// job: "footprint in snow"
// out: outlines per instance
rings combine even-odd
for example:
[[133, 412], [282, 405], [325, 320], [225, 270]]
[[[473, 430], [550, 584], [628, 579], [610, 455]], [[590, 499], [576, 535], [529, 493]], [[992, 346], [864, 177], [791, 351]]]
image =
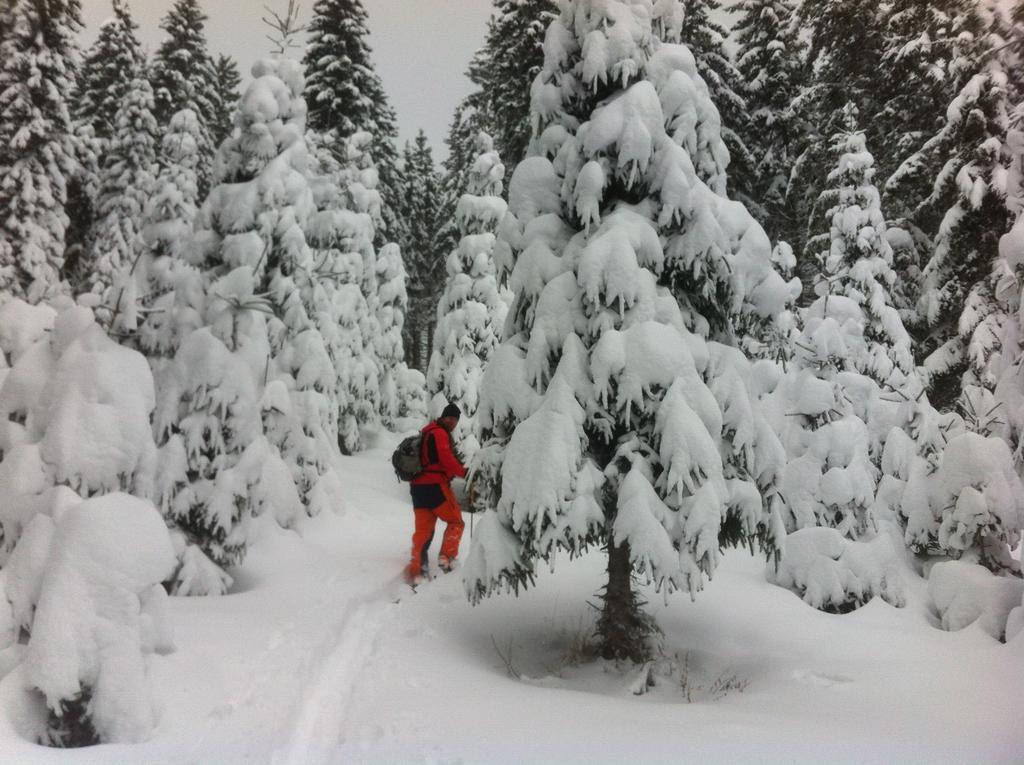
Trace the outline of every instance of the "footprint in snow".
[[267, 647], [268, 650], [275, 650], [281, 646], [287, 634], [291, 632], [294, 628], [293, 622], [289, 622], [282, 627], [279, 628], [272, 633], [268, 640]]
[[374, 724], [366, 728], [362, 729], [358, 735], [358, 745], [363, 752], [371, 752], [379, 746], [381, 742], [385, 739], [386, 733], [383, 727], [378, 724]]
[[214, 721], [221, 721], [233, 714], [236, 710], [236, 706], [232, 703], [226, 703], [213, 708], [208, 714], [209, 718]]
[[795, 671], [793, 674], [794, 679], [804, 684], [822, 687], [829, 687], [841, 684], [852, 682], [854, 678], [838, 674], [828, 674], [804, 669]]

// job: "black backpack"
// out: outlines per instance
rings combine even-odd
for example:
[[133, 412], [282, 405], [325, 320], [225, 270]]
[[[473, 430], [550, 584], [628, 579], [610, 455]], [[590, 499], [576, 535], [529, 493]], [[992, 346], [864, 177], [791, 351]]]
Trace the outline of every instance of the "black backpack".
[[403, 439], [393, 453], [391, 460], [397, 476], [400, 481], [410, 481], [422, 472], [424, 467], [421, 460], [422, 440], [422, 434], [417, 434]]

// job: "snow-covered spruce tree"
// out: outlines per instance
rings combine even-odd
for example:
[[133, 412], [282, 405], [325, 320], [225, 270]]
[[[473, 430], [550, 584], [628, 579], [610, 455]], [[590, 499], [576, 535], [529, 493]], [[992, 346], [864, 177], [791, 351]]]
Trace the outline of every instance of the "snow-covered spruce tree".
[[36, 303], [66, 289], [61, 280], [68, 218], [65, 209], [69, 179], [76, 173], [76, 146], [66, 99], [73, 89], [77, 51], [75, 38], [81, 27], [79, 0], [49, 0], [45, 2], [17, 1], [0, 6], [0, 302], [17, 295]]
[[327, 143], [315, 142], [314, 149], [318, 165], [313, 189], [317, 212], [306, 225], [308, 241], [314, 249], [315, 270], [321, 276], [319, 288], [322, 292], [315, 314], [334, 368], [338, 442], [339, 447], [346, 455], [359, 451], [363, 446], [359, 425], [367, 417], [367, 384], [377, 386], [377, 366], [373, 353], [373, 337], [364, 334], [370, 324], [370, 307], [363, 289], [366, 254], [372, 249], [373, 225], [370, 215], [351, 210], [352, 198], [348, 184], [350, 168], [342, 168]]
[[[1010, 13], [1010, 17], [1013, 24], [1015, 32], [1020, 30], [1024, 25], [1024, 7], [1019, 0], [1014, 5]], [[1014, 38], [1014, 48], [1022, 55], [1024, 55], [1024, 40], [1021, 40], [1015, 33]]]
[[985, 24], [987, 38], [982, 41], [1000, 61], [1002, 66], [1009, 74], [1009, 86], [1012, 103], [1020, 103], [1024, 98], [1024, 84], [1019, 76], [1014, 76], [1020, 69], [1024, 47], [1021, 43], [1020, 34], [1024, 26], [1024, 14], [1019, 9], [1019, 3], [1014, 0], [1004, 3], [983, 4], [979, 9]]
[[[843, 106], [852, 102], [864, 125], [868, 126], [867, 140], [874, 143], [875, 136], [872, 118], [879, 111], [877, 76], [879, 62], [882, 56], [882, 29], [879, 24], [882, 0], [805, 0], [798, 8], [798, 20], [809, 35], [808, 74], [804, 76], [811, 81], [799, 96], [796, 106], [802, 129], [798, 157], [789, 192], [805, 226], [809, 223], [812, 208], [825, 185], [827, 176], [832, 167], [828, 157], [830, 138], [843, 130]], [[806, 229], [796, 229], [800, 236], [790, 242], [798, 256], [797, 272], [805, 286], [812, 283], [816, 262], [805, 259]]]
[[1014, 228], [1000, 240], [999, 255], [992, 272], [982, 285], [991, 299], [968, 344], [971, 384], [964, 388], [964, 418], [954, 412], [939, 413], [922, 393], [906, 405], [912, 410], [909, 423], [893, 430], [886, 442], [882, 463], [883, 475], [876, 506], [893, 508], [903, 526], [906, 545], [921, 558], [953, 559], [981, 565], [998, 574], [1020, 571], [1019, 563], [1009, 553], [1019, 543], [1024, 522], [1024, 489], [1021, 485], [1022, 382], [1021, 290], [1024, 255], [1024, 219], [1019, 218]]
[[496, 0], [484, 45], [476, 52], [466, 73], [476, 87], [456, 108], [446, 141], [448, 153], [444, 161], [435, 249], [438, 253], [448, 253], [459, 245], [460, 233], [455, 218], [456, 207], [462, 194], [466, 193], [469, 173], [477, 157], [475, 145], [479, 132], [484, 131], [493, 137], [496, 151], [505, 161], [507, 178], [526, 153], [532, 133], [530, 121], [530, 87], [543, 62], [542, 45], [545, 31], [556, 11], [554, 0]]
[[93, 228], [100, 216], [97, 209], [100, 184], [100, 169], [116, 131], [117, 113], [134, 79], [145, 76], [145, 58], [136, 35], [137, 26], [125, 0], [113, 0], [113, 16], [101, 25], [97, 40], [86, 52], [78, 71], [72, 109], [76, 135], [78, 170], [69, 180], [66, 210], [69, 218], [66, 240], [64, 276], [76, 291], [88, 286], [82, 272], [89, 267]]
[[75, 92], [73, 112], [76, 121], [90, 125], [96, 137], [105, 142], [113, 139], [117, 131], [117, 113], [134, 79], [144, 75], [146, 61], [136, 34], [138, 25], [132, 17], [126, 0], [112, 0], [112, 7], [114, 15], [101, 25], [97, 39], [84, 55]]
[[799, 283], [786, 284], [772, 266], [771, 244], [742, 203], [728, 200], [724, 194], [728, 156], [721, 138], [717, 111], [701, 78], [694, 57], [684, 44], [663, 43], [647, 65], [648, 75], [665, 99], [664, 110], [673, 141], [688, 154], [698, 178], [713, 178], [707, 185], [718, 195], [709, 202], [709, 209], [697, 209], [681, 206], [668, 211], [661, 221], [668, 259], [660, 281], [670, 288], [679, 303], [689, 330], [728, 344], [754, 349], [774, 334], [773, 321], [792, 297]]
[[309, 39], [303, 62], [307, 76], [305, 96], [309, 107], [309, 126], [323, 135], [336, 137], [331, 148], [340, 158], [344, 158], [345, 142], [357, 131], [367, 131], [373, 138], [369, 152], [379, 172], [383, 225], [379, 227], [375, 243], [378, 247], [387, 241], [401, 241], [403, 222], [398, 212], [402, 191], [395, 140], [398, 134], [395, 116], [381, 82], [373, 66], [368, 38], [367, 15], [361, 0], [316, 0], [308, 27]]
[[942, 215], [931, 256], [925, 267], [919, 311], [927, 336], [921, 350], [929, 377], [929, 397], [934, 405], [943, 410], [956, 406], [961, 397], [964, 373], [968, 371], [967, 340], [988, 311], [986, 305], [990, 292], [985, 285], [997, 256], [999, 238], [1010, 229], [1005, 183], [1009, 166], [1007, 76], [994, 57], [984, 71], [972, 77], [948, 107], [945, 127], [922, 148], [921, 153], [937, 151], [947, 157], [925, 205]]
[[905, 528], [905, 540], [909, 548], [922, 557], [950, 558], [980, 564], [997, 573], [1020, 572], [1020, 564], [1010, 553], [1020, 542], [1024, 525], [1024, 488], [1017, 473], [1010, 450], [1002, 439], [963, 431], [963, 425], [953, 413], [942, 415], [931, 409], [934, 421], [940, 425], [941, 450], [923, 454], [919, 445], [898, 429], [887, 440], [883, 464], [888, 482], [886, 502], [896, 510]]
[[428, 391], [439, 402], [457, 402], [463, 412], [456, 435], [460, 445], [460, 453], [468, 459], [479, 449], [479, 434], [474, 420], [479, 404], [480, 382], [488, 360], [500, 341], [508, 306], [508, 298], [498, 288], [493, 257], [495, 232], [508, 207], [501, 197], [505, 170], [489, 134], [479, 133], [477, 141], [478, 157], [471, 170], [466, 193], [460, 199], [455, 216], [462, 236], [459, 246], [448, 257], [445, 288], [437, 307], [437, 321], [427, 379]]
[[389, 243], [379, 251], [377, 264], [378, 286], [376, 309], [379, 331], [376, 344], [377, 361], [381, 368], [380, 401], [382, 424], [396, 431], [419, 426], [428, 418], [426, 382], [423, 373], [409, 367], [404, 357], [403, 330], [408, 301], [407, 294], [407, 276], [398, 244]]
[[901, 388], [913, 368], [911, 341], [889, 294], [897, 278], [893, 268], [893, 253], [886, 236], [886, 219], [881, 210], [879, 193], [874, 181], [874, 159], [867, 149], [864, 133], [857, 129], [852, 106], [847, 105], [847, 131], [833, 136], [830, 151], [834, 166], [815, 206], [812, 234], [808, 241], [807, 252], [818, 264], [814, 291], [820, 297], [842, 295], [854, 301], [863, 313], [864, 345], [858, 349], [859, 355], [846, 358], [845, 369], [870, 376], [879, 387]]
[[[880, 80], [880, 109], [875, 116], [876, 152], [882, 179], [889, 179], [908, 157], [916, 154], [941, 126], [936, 114], [936, 104], [948, 104], [976, 71], [982, 46], [984, 25], [978, 5], [970, 0], [941, 0], [924, 3], [917, 0], [896, 0], [883, 8], [879, 22], [884, 30], [884, 45], [880, 64], [893, 75]], [[920, 154], [918, 160], [927, 162], [904, 167], [898, 175], [887, 181], [886, 202], [891, 217], [897, 220], [913, 217], [914, 210], [931, 193], [931, 186], [945, 159], [939, 152], [926, 158]]]
[[[277, 489], [288, 494], [294, 508], [299, 499], [287, 467], [277, 462], [269, 472], [265, 463], [272, 449], [263, 435], [260, 414], [260, 391], [269, 361], [264, 301], [254, 294], [253, 274], [242, 266], [211, 283], [211, 300], [203, 318], [207, 324], [183, 338], [168, 374], [153, 422], [160, 450], [157, 498], [164, 513], [186, 536], [189, 542], [220, 567], [238, 563], [244, 558], [247, 528], [253, 514], [263, 509], [271, 480], [285, 479]], [[214, 576], [214, 587], [204, 594], [220, 594], [232, 581], [227, 576]]]
[[532, 132], [530, 121], [530, 87], [543, 63], [543, 43], [545, 32], [557, 11], [556, 3], [551, 0], [495, 0], [484, 44], [477, 52], [466, 73], [476, 87], [474, 104], [482, 116], [479, 127], [493, 137], [495, 149], [507, 164], [508, 175], [526, 154]]
[[310, 316], [315, 290], [316, 267], [303, 230], [315, 208], [307, 148], [301, 71], [295, 62], [261, 60], [253, 69], [254, 79], [239, 104], [234, 135], [219, 148], [216, 183], [196, 218], [194, 257], [203, 270], [206, 295], [202, 327], [185, 337], [176, 355], [172, 382], [157, 414], [156, 425], [162, 452], [162, 501], [166, 511], [218, 565], [236, 563], [244, 556], [248, 522], [253, 514], [270, 511], [283, 526], [292, 522], [305, 501], [313, 513], [334, 483], [324, 459], [332, 420], [335, 375], [321, 335]]
[[449, 252], [456, 247], [460, 238], [460, 233], [456, 217], [456, 211], [459, 200], [468, 187], [470, 172], [477, 158], [476, 139], [482, 129], [482, 116], [477, 107], [481, 93], [472, 93], [457, 105], [445, 142], [448, 152], [442, 164], [439, 192], [440, 200], [438, 205], [436, 229], [434, 233], [434, 249], [439, 252]]
[[365, 448], [360, 427], [394, 427], [396, 418], [404, 416], [403, 399], [410, 396], [424, 398], [422, 375], [419, 383], [420, 393], [410, 389], [402, 342], [402, 331], [406, 302], [405, 272], [398, 244], [388, 243], [377, 252], [374, 247], [375, 220], [380, 218], [380, 197], [374, 188], [377, 173], [370, 162], [367, 151], [371, 138], [367, 132], [355, 133], [347, 143], [348, 164], [343, 168], [325, 144], [318, 145], [319, 177], [313, 188], [318, 210], [306, 227], [320, 279], [321, 298], [316, 302], [317, 321], [335, 371], [338, 444], [343, 453], [350, 454]]
[[[825, 232], [812, 236], [807, 247], [819, 263], [815, 293], [818, 297], [805, 313], [803, 330], [796, 340], [793, 359], [775, 394], [776, 427], [782, 436], [789, 456], [782, 491], [788, 501], [790, 530], [819, 526], [833, 527], [850, 540], [872, 536], [877, 527], [871, 511], [885, 438], [900, 416], [900, 401], [912, 405], [921, 387], [914, 379], [911, 342], [888, 291], [895, 278], [877, 189], [873, 183], [873, 159], [866, 149], [864, 133], [853, 131], [834, 135], [830, 152], [835, 164], [818, 204]], [[846, 115], [852, 129], [852, 106]]]
[[116, 131], [108, 146], [101, 174], [97, 210], [99, 217], [91, 233], [88, 255], [80, 271], [80, 291], [90, 291], [101, 297], [102, 307], [98, 313], [99, 320], [115, 333], [131, 332], [136, 328], [138, 291], [137, 268], [147, 249], [142, 236], [143, 212], [153, 190], [159, 137], [157, 124], [153, 114], [153, 93], [147, 80], [138, 77], [131, 82], [115, 118]]
[[358, 130], [366, 130], [372, 118], [372, 105], [365, 85], [375, 75], [370, 58], [368, 39], [367, 15], [361, 0], [316, 0], [308, 28], [309, 38], [303, 62], [307, 76], [305, 95], [309, 108], [309, 122], [311, 127], [321, 132], [334, 131], [339, 139], [346, 139]]
[[[134, 275], [139, 292], [140, 324], [130, 340], [145, 354], [153, 372], [156, 395], [162, 411], [176, 403], [172, 399], [180, 389], [174, 359], [184, 339], [203, 325], [202, 312], [205, 298], [201, 273], [191, 261], [192, 231], [198, 205], [198, 145], [202, 135], [197, 116], [188, 109], [174, 115], [162, 139], [160, 168], [143, 214], [142, 238], [146, 248]], [[231, 584], [231, 578], [216, 566], [198, 546], [189, 542], [181, 528], [172, 530], [179, 563], [173, 578], [172, 592], [181, 595], [220, 594]], [[175, 483], [182, 483], [181, 462], [164, 461], [161, 468], [159, 485], [152, 498], [158, 501], [169, 499]], [[181, 433], [175, 424], [166, 429], [156, 428], [155, 433], [162, 443], [173, 442], [165, 453], [180, 458], [179, 441], [171, 436]]]
[[306, 227], [325, 296], [318, 302], [317, 319], [335, 369], [337, 381], [338, 442], [342, 452], [353, 453], [363, 448], [360, 425], [375, 425], [379, 421], [389, 428], [402, 413], [404, 397], [424, 398], [422, 375], [418, 393], [403, 360], [402, 327], [407, 303], [404, 268], [399, 247], [391, 242], [376, 252], [374, 247], [375, 231], [382, 219], [380, 194], [376, 190], [378, 174], [369, 152], [373, 136], [359, 131], [346, 140], [343, 165], [332, 150], [337, 140], [330, 136], [325, 140], [310, 132], [319, 169], [313, 188], [318, 212]]
[[1005, 202], [1013, 227], [1000, 239], [998, 255], [988, 276], [975, 284], [968, 297], [957, 327], [965, 349], [967, 369], [962, 378], [963, 393], [958, 405], [974, 431], [999, 434], [1010, 444], [1019, 468], [1021, 461], [1021, 422], [1018, 374], [1024, 338], [1021, 329], [1021, 285], [1024, 278], [1024, 215], [1020, 214], [1024, 206], [1024, 123], [1016, 125], [1011, 118], [1004, 155], [1009, 163]]
[[905, 602], [900, 570], [903, 546], [894, 515], [877, 513], [875, 500], [884, 444], [895, 426], [907, 426], [908, 412], [918, 405], [922, 385], [913, 372], [911, 342], [889, 295], [895, 276], [877, 189], [873, 182], [873, 159], [866, 149], [864, 135], [854, 130], [852, 106], [846, 114], [851, 131], [834, 136], [829, 149], [833, 168], [817, 205], [822, 230], [811, 237], [807, 250], [817, 261], [816, 299], [802, 314], [802, 330], [791, 340], [792, 352], [781, 379], [770, 396], [769, 408], [788, 455], [779, 490], [787, 501], [786, 525], [788, 532], [779, 569], [768, 574], [771, 581], [794, 590], [812, 607], [840, 612], [858, 607], [877, 595], [899, 607]]
[[185, 336], [201, 325], [200, 311], [203, 305], [202, 284], [199, 271], [189, 260], [193, 224], [198, 210], [198, 148], [202, 135], [197, 115], [189, 109], [173, 116], [161, 143], [159, 170], [143, 214], [142, 238], [148, 250], [137, 276], [145, 281], [139, 298], [145, 310], [135, 340], [149, 360], [159, 385], [166, 364], [174, 355]]
[[382, 202], [381, 216], [383, 223], [376, 231], [375, 246], [380, 247], [390, 241], [401, 242], [405, 236], [405, 222], [398, 213], [402, 203], [402, 195], [405, 182], [397, 146], [398, 134], [397, 115], [389, 102], [387, 94], [378, 76], [368, 83], [368, 90], [374, 109], [374, 119], [368, 130], [373, 137], [372, 157], [378, 172], [378, 187]]
[[429, 361], [437, 300], [443, 287], [443, 270], [446, 253], [437, 251], [438, 242], [434, 235], [438, 221], [438, 213], [440, 180], [425, 133], [420, 129], [413, 144], [407, 142], [403, 154], [404, 184], [399, 212], [404, 222], [404, 240], [399, 241], [408, 277], [409, 310], [406, 317], [405, 330], [406, 357], [415, 368], [425, 370]]
[[72, 284], [80, 281], [79, 270], [89, 242], [89, 236], [97, 217], [96, 211], [100, 185], [101, 160], [105, 150], [105, 142], [97, 137], [91, 125], [78, 123], [74, 127], [74, 148], [76, 165], [74, 175], [68, 178], [65, 212], [68, 218], [68, 224], [65, 230], [65, 243], [64, 260], [62, 272], [65, 280]]
[[219, 86], [215, 78], [215, 69], [208, 52], [205, 36], [205, 25], [207, 18], [198, 0], [176, 0], [159, 25], [168, 35], [156, 51], [150, 67], [150, 78], [155, 100], [154, 113], [160, 126], [168, 124], [173, 114], [184, 109], [191, 109], [197, 116], [201, 130], [201, 139], [198, 146], [200, 160], [199, 169], [200, 193], [204, 196], [210, 184], [212, 164], [216, 145], [213, 138], [214, 132], [223, 119], [220, 109]]
[[1007, 135], [1007, 139], [1011, 162], [1007, 180], [1007, 188], [1006, 203], [1011, 215], [1019, 217], [1024, 211], [1024, 99], [1011, 114], [1011, 124]]
[[396, 388], [399, 407], [398, 412], [399, 420], [394, 424], [397, 430], [406, 430], [420, 427], [429, 417], [429, 403], [426, 390], [426, 381], [423, 373], [410, 367], [404, 362], [397, 368], [396, 377]]
[[[748, 109], [743, 93], [743, 82], [741, 74], [734, 64], [725, 48], [725, 41], [730, 33], [710, 16], [721, 9], [721, 0], [681, 0], [682, 24], [680, 39], [692, 52], [696, 60], [698, 73], [707, 85], [712, 102], [720, 113], [721, 135], [729, 154], [729, 196], [743, 201], [752, 210], [762, 204], [762, 200], [752, 197], [755, 160], [743, 137], [746, 133], [745, 124], [748, 119]], [[724, 194], [724, 190], [716, 187], [713, 179], [705, 179], [717, 191]]]
[[773, 394], [774, 425], [786, 448], [788, 460], [780, 489], [787, 502], [786, 528], [791, 531], [814, 526], [834, 527], [846, 538], [859, 539], [876, 531], [872, 510], [878, 473], [871, 456], [880, 451], [879, 436], [888, 432], [884, 422], [878, 423], [880, 432], [872, 432], [864, 418], [879, 405], [879, 390], [874, 381], [850, 368], [850, 357], [869, 358], [869, 352], [864, 331], [867, 322], [858, 302], [840, 294], [819, 297], [805, 312], [802, 329], [795, 343], [795, 351], [786, 372]]
[[847, 103], [854, 103], [859, 114], [866, 118], [877, 113], [877, 71], [883, 50], [884, 34], [879, 22], [882, 11], [880, 0], [855, 0], [849, 3], [838, 0], [805, 0], [798, 9], [799, 23], [809, 32], [810, 42], [808, 61], [813, 71], [809, 104], [815, 117], [824, 118], [825, 122], [817, 125], [817, 133], [827, 136], [835, 135], [842, 123], [842, 108]]
[[216, 86], [216, 109], [217, 119], [210, 129], [213, 145], [218, 146], [232, 133], [232, 115], [240, 96], [239, 88], [241, 84], [241, 78], [236, 61], [229, 56], [221, 54], [213, 61], [214, 82]]
[[156, 454], [149, 422], [154, 406], [153, 378], [143, 356], [110, 340], [94, 321], [91, 310], [72, 304], [68, 298], [58, 298], [56, 310], [48, 306], [29, 306], [17, 298], [5, 304], [0, 315], [4, 330], [0, 348], [10, 366], [0, 390], [0, 564], [4, 563], [33, 517], [40, 513], [51, 515], [75, 500], [120, 490], [146, 498], [152, 493]]
[[[278, 151], [253, 177], [254, 166], [232, 166], [230, 150], [224, 154], [229, 160], [224, 181], [256, 182], [260, 193], [255, 203], [256, 232], [262, 244], [260, 256], [265, 258], [258, 284], [259, 293], [267, 295], [273, 314], [268, 323], [272, 361], [267, 374], [267, 384], [261, 404], [265, 432], [291, 473], [303, 505], [311, 516], [330, 506], [337, 482], [328, 460], [336, 443], [335, 372], [315, 317], [320, 305], [320, 277], [305, 232], [310, 217], [316, 209], [311, 185], [314, 169], [304, 137], [306, 109], [303, 94], [304, 83], [301, 65], [286, 58], [258, 63], [253, 70], [254, 79], [263, 79], [263, 85], [247, 92], [240, 121], [256, 136], [270, 128]], [[252, 108], [254, 102], [271, 97], [279, 104], [276, 115], [268, 114], [264, 107]], [[286, 507], [276, 507], [276, 518], [281, 525], [288, 526], [295, 520]]]
[[874, 147], [883, 186], [884, 204], [891, 228], [890, 237], [896, 246], [896, 268], [905, 275], [900, 293], [893, 295], [914, 332], [922, 328], [915, 311], [921, 280], [920, 272], [931, 255], [933, 240], [940, 226], [942, 212], [924, 204], [949, 155], [941, 151], [920, 151], [945, 122], [936, 112], [936, 104], [948, 104], [980, 66], [985, 36], [980, 4], [964, 0], [922, 3], [914, 0], [899, 0], [883, 7], [879, 23], [884, 30], [883, 66], [894, 74], [878, 83], [880, 110], [874, 118]]
[[407, 307], [406, 274], [398, 244], [388, 243], [378, 253], [377, 271], [378, 283], [376, 313], [380, 332], [375, 340], [376, 356], [381, 370], [380, 393], [380, 409], [382, 424], [390, 429], [399, 430], [399, 419], [420, 414], [424, 419], [427, 415], [425, 381], [421, 378], [418, 383], [415, 378], [418, 373], [412, 374], [405, 361], [402, 334]]
[[[479, 418], [485, 442], [473, 463], [473, 481], [488, 509], [480, 522], [465, 572], [467, 591], [473, 601], [502, 588], [517, 589], [532, 582], [537, 557], [553, 563], [557, 549], [577, 552], [591, 544], [607, 545], [609, 577], [597, 630], [603, 657], [639, 660], [648, 655], [652, 622], [643, 613], [633, 576], [643, 574], [659, 588], [698, 591], [720, 558], [720, 545], [757, 540], [771, 551], [780, 528], [766, 509], [756, 481], [782, 463], [770, 428], [758, 428], [754, 404], [735, 370], [744, 363], [741, 353], [705, 342], [687, 329], [677, 301], [656, 282], [669, 257], [658, 234], [662, 224], [679, 226], [710, 224], [740, 210], [709, 189], [697, 176], [685, 148], [665, 132], [674, 96], [699, 93], [684, 70], [675, 70], [672, 86], [660, 92], [653, 81], [669, 62], [657, 60], [660, 42], [652, 32], [652, 20], [669, 35], [679, 30], [670, 3], [564, 1], [561, 14], [547, 31], [545, 64], [532, 91], [538, 153], [520, 163], [512, 177], [497, 264], [515, 292], [503, 344], [492, 357], [485, 374]], [[746, 458], [750, 474], [730, 473]], [[771, 247], [761, 231], [765, 261]]]
[[1010, 48], [1019, 61], [1024, 61], [1024, 34], [1020, 34], [1024, 29], [1024, 4], [1018, 0], [1010, 12], [1011, 31], [1010, 40]]
[[28, 636], [22, 669], [28, 687], [38, 691], [39, 712], [45, 712], [45, 728], [40, 731], [39, 742], [63, 749], [102, 743], [129, 744], [147, 740], [158, 723], [160, 707], [150, 693], [145, 654], [175, 650], [168, 617], [167, 595], [161, 583], [173, 572], [175, 558], [167, 526], [149, 501], [118, 492], [80, 501], [49, 516], [38, 516], [15, 552], [7, 580], [6, 597], [19, 604], [19, 624]]
[[[982, 585], [983, 567], [995, 573], [1002, 584], [1008, 572], [1020, 576], [1020, 564], [1010, 553], [1020, 542], [1024, 518], [1024, 491], [1020, 483], [1021, 342], [1020, 327], [1021, 264], [1024, 253], [1024, 225], [1018, 216], [1013, 228], [999, 240], [998, 255], [989, 273], [983, 275], [969, 292], [956, 329], [962, 340], [966, 366], [958, 408], [963, 414], [936, 411], [923, 402], [907, 436], [897, 429], [887, 442], [883, 463], [886, 486], [885, 503], [894, 508], [904, 524], [906, 544], [921, 558], [942, 561], [930, 570], [929, 593], [945, 628], [956, 629], [957, 616], [949, 608], [949, 595], [957, 593], [956, 582], [963, 577]], [[961, 215], [970, 220], [969, 200], [984, 209], [982, 200], [1004, 189], [1011, 222], [1019, 212], [1020, 196], [1016, 192], [1014, 154], [1021, 145], [1011, 123], [1004, 148], [989, 137], [989, 149], [996, 166], [988, 183], [983, 150], [962, 167], [960, 153], [934, 140], [912, 158], [926, 168], [926, 162], [947, 162], [943, 171], [955, 173], [961, 186]], [[964, 109], [951, 120], [963, 132], [970, 122], [974, 140], [982, 141], [991, 123], [984, 108], [963, 92], [950, 111]], [[1022, 608], [1005, 623], [1005, 640], [1020, 630]], [[989, 37], [985, 43], [1006, 54], [1005, 37]], [[1005, 61], [982, 56], [983, 67], [990, 72]], [[1003, 638], [1002, 623], [987, 627], [994, 638]], [[938, 240], [948, 235], [946, 224], [958, 225], [947, 213]], [[900, 170], [921, 171], [909, 160]], [[977, 195], [970, 199], [966, 193], [971, 182]], [[1000, 156], [1010, 164], [1008, 174], [1001, 166]], [[1014, 91], [1011, 77], [1006, 83], [1008, 93]], [[945, 211], [925, 209], [930, 216]], [[993, 16], [994, 28], [999, 29], [998, 16]]]
[[174, 557], [164, 521], [145, 498], [152, 494], [157, 455], [149, 423], [154, 404], [153, 378], [143, 356], [112, 341], [93, 319], [91, 311], [61, 296], [50, 305], [30, 306], [16, 297], [0, 308], [0, 356], [12, 366], [0, 371], [0, 598], [13, 617], [0, 632], [0, 652], [9, 647], [7, 640], [27, 639], [23, 668], [28, 685], [41, 691], [41, 740], [56, 746], [80, 746], [96, 742], [139, 741], [150, 736], [156, 711], [148, 698], [142, 652], [172, 649], [161, 631], [161, 606], [167, 597], [160, 584], [173, 570]]
[[993, 399], [998, 427], [992, 428], [1010, 445], [1018, 472], [1024, 476], [1024, 215], [1018, 215], [1014, 228], [1000, 239], [1000, 254], [991, 277], [993, 294], [999, 308], [993, 318], [988, 320], [991, 341], [977, 375], [985, 382], [994, 381]]
[[374, 243], [377, 239], [376, 232], [383, 224], [382, 209], [382, 198], [378, 190], [379, 175], [371, 153], [373, 146], [373, 137], [369, 132], [361, 131], [350, 136], [346, 142], [346, 162], [342, 167], [341, 179], [345, 192], [346, 208], [361, 216], [359, 231], [361, 235], [349, 241], [348, 248], [360, 255], [359, 287], [366, 305], [365, 311], [360, 311], [360, 332], [363, 342], [362, 356], [366, 361], [362, 370], [361, 391], [357, 404], [358, 422], [364, 426], [376, 426], [380, 417], [380, 384], [387, 371], [381, 364], [377, 351], [381, 329], [378, 318], [379, 294], [377, 255]]
[[[1020, 78], [1010, 78], [1011, 90], [1011, 101], [1015, 103], [1010, 116], [1010, 128], [1008, 132], [1008, 141], [1011, 158], [1009, 176], [1007, 180], [1007, 206], [1012, 215], [1019, 216], [1024, 210], [1024, 82], [1019, 82]], [[1008, 72], [1019, 71], [1024, 64], [1024, 3], [1019, 2], [1014, 6], [1011, 16], [1012, 24], [1010, 34], [1015, 44], [998, 52], [1003, 54], [1005, 61], [1004, 66]]]
[[375, 340], [376, 355], [381, 367], [380, 396], [380, 413], [382, 424], [386, 427], [394, 429], [396, 419], [399, 415], [400, 405], [398, 397], [397, 378], [404, 363], [404, 350], [402, 340], [402, 329], [407, 306], [406, 275], [398, 244], [390, 243], [379, 251], [376, 268], [377, 274], [377, 297], [375, 309], [379, 332]]
[[737, 128], [753, 159], [750, 194], [760, 204], [751, 209], [773, 242], [794, 240], [794, 230], [802, 225], [788, 195], [789, 178], [795, 161], [800, 123], [793, 103], [801, 90], [803, 45], [793, 21], [794, 7], [792, 0], [745, 0], [734, 8], [741, 14], [733, 30], [737, 43], [736, 65], [741, 77], [743, 95], [746, 100], [748, 117]]

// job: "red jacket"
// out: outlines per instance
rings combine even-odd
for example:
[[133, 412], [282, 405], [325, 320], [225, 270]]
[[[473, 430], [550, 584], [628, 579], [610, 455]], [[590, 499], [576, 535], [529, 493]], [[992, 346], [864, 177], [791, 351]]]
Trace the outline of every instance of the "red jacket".
[[452, 451], [450, 434], [444, 427], [435, 422], [431, 422], [421, 429], [422, 439], [422, 448], [421, 460], [425, 467], [424, 471], [411, 480], [411, 484], [415, 485], [438, 484], [447, 483], [454, 477], [465, 477], [466, 469], [458, 460]]

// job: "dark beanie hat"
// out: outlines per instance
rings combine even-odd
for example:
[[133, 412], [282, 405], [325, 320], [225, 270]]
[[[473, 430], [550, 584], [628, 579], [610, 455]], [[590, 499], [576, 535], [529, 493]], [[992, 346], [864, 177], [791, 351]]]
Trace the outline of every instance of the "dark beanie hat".
[[450, 402], [444, 409], [441, 414], [441, 418], [448, 417], [461, 418], [461, 412], [458, 406]]

